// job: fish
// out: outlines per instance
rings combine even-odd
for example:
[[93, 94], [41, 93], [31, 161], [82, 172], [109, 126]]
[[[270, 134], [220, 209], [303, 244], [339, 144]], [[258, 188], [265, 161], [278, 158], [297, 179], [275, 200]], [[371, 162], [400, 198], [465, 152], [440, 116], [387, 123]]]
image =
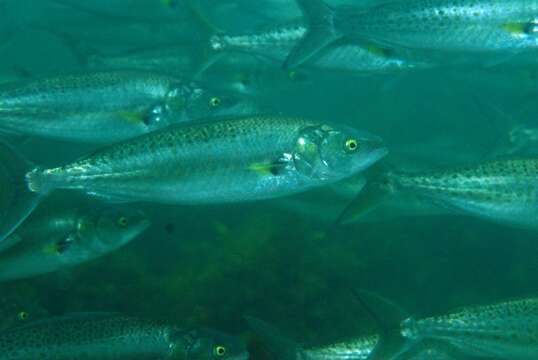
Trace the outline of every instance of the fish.
[[438, 208], [449, 213], [471, 215], [494, 222], [529, 229], [536, 229], [538, 224], [536, 220], [538, 213], [538, 187], [536, 186], [538, 178], [538, 159], [530, 158], [528, 159], [505, 159], [485, 161], [474, 165], [460, 168], [412, 173], [393, 171], [383, 172], [378, 179], [369, 182], [343, 216], [344, 222], [356, 221], [385, 202], [398, 202], [403, 212], [409, 206]]
[[182, 76], [188, 73], [196, 70], [197, 65], [189, 54], [190, 47], [181, 46], [154, 47], [146, 49], [125, 52], [120, 54], [112, 55], [105, 55], [97, 53], [89, 55], [86, 65], [91, 71], [116, 70], [126, 70], [124, 69], [152, 72], [163, 72], [175, 76]]
[[134, 21], [152, 23], [164, 23], [168, 22], [175, 23], [186, 20], [188, 16], [188, 12], [186, 12], [186, 1], [178, 0], [120, 0], [108, 1], [104, 0], [86, 1], [60, 0], [48, 0], [71, 9], [100, 17], [105, 17], [110, 20], [123, 21]]
[[[305, 67], [314, 70], [325, 70], [359, 72], [386, 72], [417, 68], [427, 68], [429, 64], [400, 54], [372, 43], [361, 45], [341, 42], [343, 43], [336, 43], [305, 63]], [[282, 63], [293, 49], [304, 39], [308, 32], [308, 28], [303, 21], [294, 20], [282, 25], [273, 27], [263, 31], [234, 35], [218, 33], [210, 37], [210, 48], [216, 52], [238, 51], [253, 56], [257, 56], [270, 59], [276, 63]]]
[[117, 142], [162, 128], [172, 123], [193, 120], [203, 117], [230, 115], [239, 115], [235, 111], [254, 111], [252, 102], [230, 92], [214, 91], [192, 81], [161, 74], [126, 70], [118, 71], [92, 72], [80, 74], [62, 75], [12, 84], [0, 89], [0, 132], [5, 133], [81, 143], [104, 144]]
[[379, 137], [345, 126], [314, 120], [279, 116], [261, 115], [178, 124], [116, 144], [104, 147], [72, 163], [49, 169], [37, 167], [27, 173], [25, 178], [29, 192], [44, 195], [56, 189], [73, 189], [114, 202], [132, 202], [139, 201], [180, 204], [201, 204], [241, 202], [274, 198], [301, 192], [334, 183], [361, 172], [385, 156], [387, 151]]
[[56, 271], [74, 266], [103, 256], [124, 246], [144, 232], [151, 223], [140, 211], [125, 209], [106, 208], [86, 210], [70, 209], [62, 211], [54, 211], [36, 219], [32, 218], [28, 219], [11, 237], [18, 239], [12, 242], [10, 247], [0, 253], [0, 281], [7, 281], [31, 277]]
[[534, 298], [518, 299], [489, 305], [464, 307], [460, 310], [439, 316], [417, 319], [411, 317], [403, 321], [401, 325], [401, 335], [413, 341], [419, 341], [425, 339], [437, 339], [448, 343], [471, 356], [518, 359], [516, 360], [535, 359], [538, 355], [538, 339], [537, 335], [538, 323], [538, 299]]
[[212, 330], [200, 328], [185, 328], [165, 322], [135, 318], [113, 313], [81, 313], [49, 318], [0, 332], [0, 360], [29, 360], [37, 359], [48, 360], [93, 359], [100, 360], [133, 359], [159, 360], [164, 359], [221, 360], [246, 360], [248, 356], [245, 344], [237, 338]]
[[249, 326], [254, 332], [258, 336], [269, 346], [269, 351], [275, 355], [278, 359], [287, 360], [294, 360], [298, 359], [307, 360], [340, 360], [344, 359], [361, 360], [368, 360], [372, 355], [380, 340], [380, 336], [375, 334], [357, 337], [327, 345], [305, 348], [282, 336], [279, 331], [269, 324], [259, 319], [252, 317], [245, 317]]
[[403, 48], [440, 51], [489, 52], [507, 53], [528, 51], [538, 48], [538, 0], [427, 0], [393, 1], [367, 7], [347, 6], [331, 7], [322, 0], [296, 0], [308, 24], [308, 32], [298, 45], [290, 52], [284, 64], [284, 68], [294, 68], [304, 63], [331, 44], [343, 39], [350, 42], [371, 42], [392, 48]]

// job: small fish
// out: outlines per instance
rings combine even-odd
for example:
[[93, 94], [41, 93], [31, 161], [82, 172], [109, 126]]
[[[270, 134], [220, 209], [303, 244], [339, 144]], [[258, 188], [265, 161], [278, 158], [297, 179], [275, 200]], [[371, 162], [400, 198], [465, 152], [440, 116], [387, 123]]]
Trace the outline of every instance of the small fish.
[[537, 219], [538, 215], [538, 159], [507, 159], [486, 162], [478, 165], [452, 170], [445, 170], [420, 173], [407, 173], [389, 172], [383, 175], [381, 180], [371, 182], [355, 201], [355, 205], [350, 207], [344, 217], [347, 222], [355, 220], [386, 200], [398, 200], [405, 210], [406, 204], [411, 204], [417, 200], [422, 205], [426, 205], [461, 214], [468, 214], [493, 221], [519, 227], [534, 229], [538, 227]]
[[492, 305], [466, 307], [459, 311], [440, 316], [421, 319], [409, 318], [401, 323], [401, 334], [405, 337], [412, 340], [435, 339], [447, 342], [467, 354], [473, 356], [502, 358], [522, 360], [536, 359], [538, 355], [538, 299], [529, 298], [527, 299], [504, 302]]
[[13, 84], [0, 90], [0, 132], [79, 142], [98, 143], [112, 143], [159, 129], [172, 123], [192, 120], [202, 117], [231, 114], [244, 107], [250, 109], [251, 104], [237, 96], [212, 91], [195, 83], [169, 76], [152, 73], [132, 71], [113, 71], [71, 75], [65, 75]]
[[[341, 71], [369, 72], [383, 72], [423, 67], [428, 67], [426, 63], [417, 61], [400, 56], [385, 48], [371, 44], [360, 45], [348, 43], [336, 43], [305, 64], [308, 68]], [[210, 39], [210, 48], [217, 52], [238, 51], [249, 55], [263, 57], [279, 63], [283, 62], [292, 49], [300, 43], [306, 36], [308, 29], [302, 22], [295, 21], [266, 31], [237, 35], [215, 34]]]
[[368, 360], [373, 353], [375, 348], [379, 344], [380, 336], [375, 334], [367, 336], [359, 337], [328, 345], [308, 348], [304, 348], [290, 340], [285, 338], [272, 326], [259, 319], [248, 317], [246, 319], [251, 329], [269, 345], [271, 351], [278, 359], [287, 360], [295, 360], [299, 359], [306, 360]]
[[161, 24], [165, 22], [170, 22], [175, 23], [184, 20], [188, 17], [188, 13], [182, 7], [186, 1], [178, 0], [97, 0], [88, 1], [66, 0], [51, 0], [53, 2], [71, 9], [102, 17], [106, 17], [110, 20], [125, 21], [135, 21]]
[[96, 313], [98, 314], [78, 314], [38, 321], [0, 332], [0, 360], [51, 360], [92, 359], [99, 360], [134, 359], [158, 360], [171, 359], [207, 360], [245, 360], [249, 357], [244, 343], [237, 338], [214, 331], [202, 329], [185, 329], [175, 325], [112, 314]]
[[36, 168], [26, 174], [27, 185], [31, 192], [46, 194], [55, 189], [74, 189], [110, 200], [126, 202], [139, 201], [194, 204], [239, 202], [274, 198], [305, 191], [347, 178], [365, 169], [386, 155], [387, 151], [379, 138], [345, 126], [304, 119], [275, 116], [255, 116], [224, 119], [205, 122], [179, 124], [117, 144], [102, 149], [73, 163], [50, 169]]
[[149, 220], [141, 213], [126, 209], [118, 210], [105, 208], [79, 212], [73, 211], [55, 213], [36, 219], [31, 218], [20, 227], [11, 237], [17, 237], [17, 241], [12, 243], [11, 247], [0, 253], [0, 281], [5, 281], [29, 277], [52, 272], [79, 264], [105, 255], [125, 245], [138, 236], [150, 225]]
[[328, 46], [339, 40], [374, 42], [383, 46], [446, 51], [486, 51], [495, 52], [520, 51], [538, 48], [538, 0], [428, 0], [394, 1], [368, 7], [341, 6], [332, 8], [321, 0], [296, 0], [304, 15], [308, 24], [308, 32], [302, 40], [290, 53], [285, 63], [285, 67], [292, 68], [302, 64]]

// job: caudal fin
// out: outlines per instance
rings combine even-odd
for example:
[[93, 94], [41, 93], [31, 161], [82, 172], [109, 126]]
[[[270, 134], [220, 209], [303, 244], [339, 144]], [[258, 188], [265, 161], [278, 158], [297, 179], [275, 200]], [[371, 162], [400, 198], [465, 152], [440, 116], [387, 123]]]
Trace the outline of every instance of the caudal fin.
[[39, 195], [30, 190], [26, 181], [26, 175], [31, 166], [27, 161], [20, 156], [11, 148], [7, 145], [0, 143], [0, 251], [4, 250], [11, 242], [5, 240], [28, 216], [34, 210], [38, 203], [39, 199]]
[[310, 59], [326, 47], [337, 40], [342, 37], [336, 31], [334, 27], [334, 10], [322, 0], [296, 0], [297, 5], [299, 6], [308, 25], [308, 31], [300, 42], [292, 50], [285, 61], [284, 68], [289, 69], [297, 67], [301, 65]]
[[283, 360], [295, 360], [299, 358], [299, 355], [302, 349], [298, 344], [282, 336], [278, 330], [271, 325], [257, 318], [247, 316], [245, 318], [251, 330], [264, 341], [269, 348], [268, 350], [277, 358]]
[[400, 334], [400, 325], [408, 316], [406, 312], [400, 307], [389, 300], [379, 295], [363, 290], [354, 290], [353, 294], [357, 300], [363, 307], [378, 326], [381, 337], [379, 343], [368, 360], [373, 360], [394, 359], [399, 357], [399, 355], [408, 350], [412, 344]]

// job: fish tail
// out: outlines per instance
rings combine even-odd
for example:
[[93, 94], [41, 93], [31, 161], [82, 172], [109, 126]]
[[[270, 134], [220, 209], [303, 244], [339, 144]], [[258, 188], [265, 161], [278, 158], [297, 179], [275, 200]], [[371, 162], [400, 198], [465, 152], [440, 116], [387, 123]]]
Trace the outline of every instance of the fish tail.
[[293, 341], [283, 336], [282, 335], [279, 330], [264, 321], [253, 317], [247, 316], [245, 319], [248, 325], [255, 335], [260, 337], [260, 338], [269, 348], [268, 350], [277, 358], [283, 360], [295, 360], [303, 358], [301, 354], [303, 351], [301, 347]]
[[13, 149], [5, 143], [0, 143], [0, 251], [4, 248], [5, 240], [30, 214], [35, 208], [39, 202], [40, 196], [34, 192], [32, 192], [27, 184], [25, 176], [32, 166], [29, 162], [22, 157]]
[[367, 291], [358, 289], [352, 291], [355, 298], [376, 324], [380, 334], [380, 339], [373, 352], [370, 356], [368, 360], [394, 359], [399, 357], [399, 355], [407, 351], [415, 342], [409, 340], [403, 334], [401, 330], [402, 319], [409, 318], [407, 314], [401, 307], [389, 300], [377, 294]]
[[409, 317], [407, 318], [401, 322], [400, 329], [401, 335], [406, 338], [416, 340], [420, 338], [420, 333], [418, 330], [417, 322], [413, 317]]
[[384, 202], [387, 198], [396, 192], [397, 176], [391, 171], [384, 170], [367, 181], [365, 185], [354, 199], [353, 198], [341, 213], [337, 221], [338, 224], [349, 224], [357, 221], [368, 213], [376, 208]]
[[334, 10], [322, 0], [296, 0], [296, 1], [302, 12], [308, 25], [308, 30], [303, 38], [290, 53], [284, 63], [284, 68], [289, 69], [297, 67], [306, 62], [329, 45], [342, 37], [335, 29], [334, 24]]
[[27, 187], [30, 192], [45, 195], [51, 192], [55, 187], [53, 179], [50, 175], [50, 171], [47, 171], [37, 167], [30, 171], [25, 174], [25, 176]]

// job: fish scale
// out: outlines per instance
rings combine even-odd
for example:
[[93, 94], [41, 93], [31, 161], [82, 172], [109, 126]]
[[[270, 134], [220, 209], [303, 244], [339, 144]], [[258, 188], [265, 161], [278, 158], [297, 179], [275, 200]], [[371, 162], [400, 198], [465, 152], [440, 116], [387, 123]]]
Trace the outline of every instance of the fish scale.
[[[387, 152], [379, 144], [379, 139], [362, 135], [355, 130], [341, 126], [331, 127], [323, 123], [297, 118], [256, 116], [243, 118], [227, 119], [190, 124], [179, 124], [118, 144], [110, 146], [71, 164], [51, 169], [35, 169], [27, 174], [29, 188], [35, 192], [47, 192], [56, 188], [79, 189], [91, 194], [124, 201], [149, 201], [175, 203], [204, 203], [244, 201], [270, 198], [302, 191], [349, 176], [382, 157]], [[345, 135], [360, 142], [361, 148], [351, 154], [345, 152]], [[328, 162], [342, 162], [342, 168], [331, 169]], [[317, 140], [329, 142], [326, 146], [315, 144]], [[314, 139], [306, 137], [312, 131]], [[310, 174], [319, 170], [324, 174]], [[326, 150], [327, 159], [321, 157]]]
[[536, 185], [538, 178], [538, 159], [515, 159], [494, 161], [472, 167], [450, 170], [446, 170], [422, 173], [389, 173], [381, 185], [386, 191], [394, 193], [404, 193], [412, 195], [446, 208], [475, 215], [497, 221], [509, 223], [519, 226], [535, 228], [538, 224], [538, 189]]
[[363, 9], [351, 11], [336, 11], [334, 24], [337, 30], [345, 34], [377, 41], [381, 43], [419, 48], [457, 50], [489, 50], [510, 48], [514, 49], [534, 47], [538, 47], [538, 38], [526, 28], [538, 17], [538, 1], [534, 0], [476, 0], [443, 1], [433, 0], [416, 0], [403, 2], [393, 2], [376, 6], [367, 10]]
[[538, 298], [527, 299], [510, 301], [492, 305], [468, 307], [456, 312], [441, 316], [421, 319], [410, 318], [404, 321], [401, 326], [401, 332], [404, 337], [411, 339], [437, 339], [449, 342], [468, 354], [478, 356], [495, 356], [514, 359], [535, 359], [538, 354]]

